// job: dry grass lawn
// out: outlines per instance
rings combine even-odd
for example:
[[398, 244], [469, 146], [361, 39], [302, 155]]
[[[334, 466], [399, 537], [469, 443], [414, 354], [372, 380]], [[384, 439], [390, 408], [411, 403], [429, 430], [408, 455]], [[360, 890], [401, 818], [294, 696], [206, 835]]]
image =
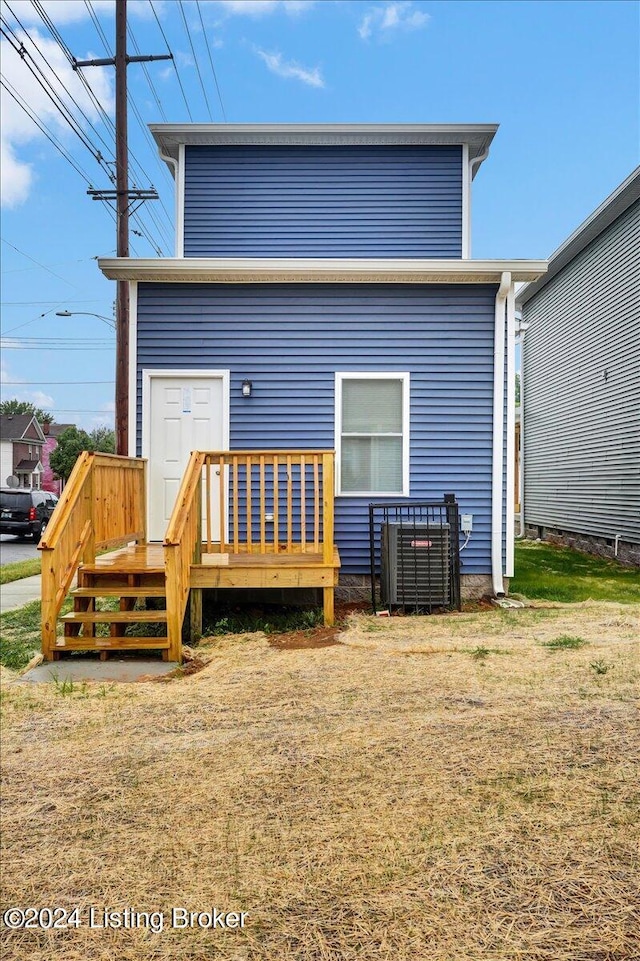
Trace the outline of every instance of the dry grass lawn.
[[[64, 694], [53, 685], [4, 684], [3, 905], [80, 906], [84, 924], [74, 931], [1, 931], [6, 961], [169, 961], [380, 961], [533, 961], [621, 961], [640, 957], [639, 814], [639, 608], [628, 605], [590, 603], [471, 615], [383, 619], [355, 616], [335, 647], [277, 651], [262, 634], [217, 638], [205, 647], [211, 660], [204, 671], [165, 683], [78, 687]], [[171, 907], [248, 911], [244, 931], [92, 930], [85, 923], [89, 906], [169, 912]], [[554, 649], [542, 645], [564, 635], [588, 641], [583, 647]]]

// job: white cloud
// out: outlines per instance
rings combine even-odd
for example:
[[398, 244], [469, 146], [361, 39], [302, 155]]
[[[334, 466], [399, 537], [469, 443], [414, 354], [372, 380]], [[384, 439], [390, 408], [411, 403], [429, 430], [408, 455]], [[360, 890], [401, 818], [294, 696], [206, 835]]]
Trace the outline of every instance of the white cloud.
[[264, 61], [270, 71], [284, 78], [294, 78], [310, 86], [322, 89], [325, 85], [319, 66], [309, 70], [293, 61], [288, 61], [283, 60], [282, 54], [278, 52], [272, 53], [256, 48], [256, 52], [260, 58]]
[[103, 427], [113, 428], [115, 421], [115, 403], [112, 401], [100, 404], [101, 409], [104, 413], [93, 415], [90, 419], [83, 421], [87, 424], [86, 429], [90, 432], [96, 428]]
[[[97, 168], [26, 64], [35, 62], [42, 71], [45, 84], [69, 106], [74, 115], [78, 117], [78, 110], [71, 102], [65, 88], [69, 90], [86, 115], [94, 121], [98, 120], [98, 111], [58, 45], [35, 30], [30, 30], [33, 45], [25, 36], [17, 34], [34, 61], [29, 57], [24, 61], [6, 40], [0, 43], [0, 57], [6, 79], [45, 126], [58, 136], [70, 152], [90, 174], [97, 173]], [[3, 87], [1, 93], [2, 127], [0, 145], [2, 164], [0, 175], [0, 189], [3, 207], [16, 207], [25, 202], [37, 177], [37, 169], [25, 156], [30, 143], [44, 140], [44, 135]], [[108, 112], [112, 107], [112, 82], [108, 68], [92, 68], [90, 82], [97, 99]]]
[[227, 13], [233, 15], [242, 15], [252, 17], [260, 17], [280, 10], [290, 15], [297, 15], [311, 8], [316, 0], [217, 0], [217, 5]]
[[431, 18], [428, 14], [415, 9], [411, 0], [400, 0], [386, 5], [370, 9], [363, 18], [358, 29], [359, 36], [365, 40], [369, 39], [374, 33], [382, 39], [388, 39], [397, 31], [411, 31], [425, 27]]

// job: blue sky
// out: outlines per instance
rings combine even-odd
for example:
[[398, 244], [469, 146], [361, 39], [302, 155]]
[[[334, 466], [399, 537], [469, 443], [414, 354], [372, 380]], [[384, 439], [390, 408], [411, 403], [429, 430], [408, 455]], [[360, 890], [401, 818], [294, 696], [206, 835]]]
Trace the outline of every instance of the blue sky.
[[[546, 257], [639, 163], [639, 10], [637, 2], [368, 2], [364, 0], [182, 0], [129, 0], [129, 21], [135, 42], [142, 53], [167, 53], [167, 40], [177, 67], [162, 62], [129, 66], [130, 93], [143, 123], [189, 121], [180, 83], [195, 121], [233, 122], [335, 122], [500, 123], [490, 154], [474, 181], [472, 255], [481, 258]], [[107, 323], [93, 316], [56, 317], [57, 309], [111, 315], [115, 286], [100, 276], [94, 257], [115, 253], [115, 224], [105, 207], [86, 196], [87, 186], [108, 187], [107, 168], [99, 166], [88, 147], [98, 145], [108, 163], [112, 138], [107, 125], [30, 0], [1, 0], [3, 22], [13, 44], [24, 43], [30, 61], [67, 98], [50, 72], [61, 78], [77, 102], [69, 104], [83, 127], [88, 146], [73, 133], [8, 41], [2, 40], [2, 75], [9, 89], [29, 108], [68, 155], [64, 158], [3, 87], [2, 92], [2, 396], [30, 399], [52, 411], [57, 422], [76, 422], [88, 428], [113, 420], [114, 335]], [[148, 236], [131, 236], [134, 256], [173, 255], [173, 183], [130, 110], [129, 140], [137, 186], [155, 185], [162, 200], [146, 205], [133, 228]], [[42, 5], [63, 43], [78, 60], [106, 56], [102, 37], [113, 46], [113, 0], [44, 0]], [[113, 77], [111, 68], [93, 68], [84, 72], [99, 104], [113, 117]], [[212, 60], [221, 96], [215, 88]]]

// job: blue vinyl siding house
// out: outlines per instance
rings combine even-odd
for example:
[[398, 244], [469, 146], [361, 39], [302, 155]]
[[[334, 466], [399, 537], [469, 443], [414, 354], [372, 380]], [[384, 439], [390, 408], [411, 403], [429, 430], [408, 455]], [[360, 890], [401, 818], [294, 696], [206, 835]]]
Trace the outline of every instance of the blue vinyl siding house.
[[[490, 125], [156, 125], [151, 130], [176, 180], [176, 257], [159, 259], [103, 259], [99, 264], [108, 278], [130, 281], [130, 453], [146, 456], [164, 477], [190, 444], [209, 449], [336, 449], [335, 540], [340, 552], [342, 583], [356, 584], [368, 574], [368, 503], [386, 499], [439, 499], [454, 492], [462, 512], [473, 514], [473, 534], [462, 556], [463, 594], [503, 592], [513, 564], [513, 506], [505, 493], [513, 488], [515, 349], [514, 283], [539, 278], [547, 265], [531, 261], [474, 261], [470, 255], [470, 185], [497, 129]], [[161, 410], [172, 392], [189, 424], [187, 433]], [[209, 377], [218, 378], [213, 409], [196, 405]], [[244, 396], [242, 384], [251, 382], [251, 396]]]

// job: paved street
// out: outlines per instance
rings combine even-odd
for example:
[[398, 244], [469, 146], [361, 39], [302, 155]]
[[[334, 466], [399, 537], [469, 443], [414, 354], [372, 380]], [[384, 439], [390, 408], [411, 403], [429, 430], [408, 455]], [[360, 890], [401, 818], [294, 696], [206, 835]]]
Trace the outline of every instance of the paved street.
[[10, 563], [37, 558], [39, 555], [36, 545], [32, 539], [23, 540], [13, 535], [8, 535], [2, 534], [0, 537], [0, 566]]

